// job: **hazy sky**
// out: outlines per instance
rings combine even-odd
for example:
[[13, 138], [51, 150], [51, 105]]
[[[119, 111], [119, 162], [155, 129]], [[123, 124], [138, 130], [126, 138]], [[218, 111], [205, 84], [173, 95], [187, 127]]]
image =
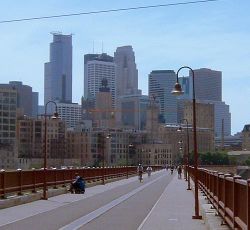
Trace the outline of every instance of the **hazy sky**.
[[[105, 52], [112, 56], [117, 46], [132, 45], [135, 52], [137, 65], [139, 72], [139, 86], [146, 95], [148, 91], [148, 74], [154, 69], [172, 69], [176, 71], [183, 65], [187, 65], [194, 69], [205, 67], [223, 71], [223, 99], [230, 107], [232, 118], [232, 133], [243, 130], [243, 125], [250, 122], [250, 16], [249, 12], [250, 6], [250, 0], [223, 0], [216, 2], [166, 7], [133, 11], [108, 13], [108, 14], [89, 15], [25, 22], [0, 24], [1, 37], [0, 48], [0, 83], [7, 83], [12, 80], [17, 80], [33, 87], [33, 91], [39, 91], [39, 103], [43, 104], [44, 65], [49, 59], [49, 44], [52, 40], [51, 31], [60, 31], [66, 34], [73, 33], [73, 102], [79, 102], [83, 92], [83, 54], [92, 53], [94, 40], [95, 52], [102, 52], [102, 43]], [[64, 0], [9, 0], [0, 2], [0, 20], [72, 13], [149, 5], [183, 2], [184, 0], [128, 0], [124, 1], [118, 0], [93, 0], [89, 1], [79, 0], [68, 1]], [[188, 72], [184, 70], [181, 74], [187, 76]]]

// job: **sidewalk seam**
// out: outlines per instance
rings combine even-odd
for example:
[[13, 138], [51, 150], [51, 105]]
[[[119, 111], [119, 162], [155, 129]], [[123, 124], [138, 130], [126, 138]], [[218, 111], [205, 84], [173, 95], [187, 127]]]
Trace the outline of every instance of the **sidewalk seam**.
[[[148, 219], [155, 208], [156, 206], [159, 202], [163, 196], [168, 186], [172, 181], [166, 186], [166, 187], [157, 201], [151, 209], [147, 216], [145, 217], [141, 224], [137, 229], [137, 230], [141, 230], [147, 220]], [[173, 177], [172, 180], [174, 179]]]

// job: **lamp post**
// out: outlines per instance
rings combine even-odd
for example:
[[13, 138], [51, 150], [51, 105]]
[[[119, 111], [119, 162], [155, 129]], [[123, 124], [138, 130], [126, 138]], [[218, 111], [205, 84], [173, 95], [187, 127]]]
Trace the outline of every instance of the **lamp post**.
[[[189, 132], [188, 128], [189, 126], [188, 121], [187, 119], [183, 119], [181, 120], [186, 122], [186, 126], [187, 140], [187, 169], [189, 169], [190, 156], [189, 149]], [[186, 178], [188, 182], [188, 186], [187, 190], [191, 190], [190, 185], [190, 176], [188, 171], [188, 174], [186, 169], [187, 176], [186, 174]]]
[[129, 144], [129, 150], [126, 155], [126, 174], [128, 180], [128, 155], [133, 148], [135, 146], [133, 144]]
[[43, 189], [43, 199], [46, 200], [48, 199], [47, 194], [47, 184], [46, 180], [47, 168], [47, 106], [49, 103], [53, 103], [55, 105], [56, 111], [54, 114], [55, 115], [51, 118], [57, 119], [58, 117], [57, 109], [57, 105], [56, 102], [52, 101], [48, 101], [45, 106], [45, 124], [44, 122], [45, 127], [44, 138], [44, 176], [43, 180], [44, 178]]
[[[111, 139], [111, 134], [107, 134], [106, 136], [105, 131], [102, 135], [102, 142], [101, 146], [102, 150], [102, 159], [103, 157], [102, 164], [102, 171], [103, 169], [102, 178], [102, 183], [104, 186], [105, 182], [105, 172], [106, 174], [105, 165], [105, 150], [106, 148], [108, 152], [108, 147], [106, 142], [106, 138], [107, 140], [110, 139]], [[108, 155], [107, 153], [106, 155]]]
[[194, 151], [194, 174], [195, 194], [195, 215], [191, 217], [194, 219], [201, 219], [201, 217], [199, 214], [199, 210], [198, 191], [198, 157], [197, 144], [196, 125], [196, 107], [195, 90], [194, 77], [194, 73], [193, 69], [187, 66], [182, 66], [184, 67], [179, 68], [177, 72], [177, 81], [172, 92], [172, 94], [177, 95], [177, 96], [183, 94], [182, 88], [180, 83], [179, 82], [178, 73], [179, 75], [180, 70], [184, 69], [184, 68], [188, 69], [192, 72], [192, 76], [193, 96], [192, 100], [193, 108], [193, 141], [194, 147], [193, 145]]

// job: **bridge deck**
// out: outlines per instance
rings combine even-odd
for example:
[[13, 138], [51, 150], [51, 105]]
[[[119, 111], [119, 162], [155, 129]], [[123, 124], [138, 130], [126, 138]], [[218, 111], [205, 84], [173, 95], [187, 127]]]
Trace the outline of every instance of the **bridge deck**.
[[[59, 213], [55, 214], [54, 211], [62, 212], [69, 206], [78, 202], [85, 202], [86, 207], [88, 199], [97, 199], [101, 197], [110, 196], [115, 189], [117, 193], [120, 188], [131, 187], [130, 191], [110, 199], [106, 204], [100, 204], [100, 208], [97, 208], [93, 211], [78, 217], [74, 217], [74, 221], [69, 221], [59, 226], [62, 229], [88, 229], [87, 223], [91, 223], [92, 220], [101, 216], [105, 218], [106, 212], [110, 211], [124, 213], [127, 209], [126, 202], [131, 206], [128, 202], [129, 199], [136, 199], [136, 195], [140, 194], [139, 199], [145, 196], [144, 203], [140, 203], [143, 210], [148, 201], [147, 198], [151, 193], [158, 193], [154, 203], [150, 208], [145, 208], [146, 212], [135, 226], [138, 227], [127, 227], [127, 229], [155, 230], [167, 229], [175, 230], [190, 229], [194, 230], [202, 229], [206, 229], [205, 225], [202, 220], [193, 220], [192, 217], [194, 210], [194, 199], [193, 192], [186, 190], [187, 185], [186, 181], [177, 179], [176, 175], [169, 175], [169, 172], [161, 171], [152, 174], [150, 179], [145, 176], [144, 183], [139, 183], [135, 177], [114, 182], [104, 185], [100, 185], [86, 189], [85, 195], [79, 194], [65, 194], [50, 198], [47, 201], [41, 200], [26, 204], [0, 210], [0, 229], [24, 229], [28, 222], [35, 222], [36, 218], [42, 223], [34, 223], [34, 229], [58, 229], [58, 227], [47, 228], [46, 223], [45, 215], [49, 223], [49, 217], [53, 215], [60, 216]], [[117, 220], [115, 217], [114, 223], [110, 223], [110, 229], [123, 229], [121, 226], [117, 228], [115, 224]], [[123, 204], [120, 209], [114, 209], [121, 204]], [[102, 226], [99, 220], [99, 229], [103, 229]], [[146, 192], [150, 193], [143, 195], [142, 191]], [[73, 215], [69, 210], [68, 215]], [[129, 213], [123, 215], [129, 217]], [[65, 218], [65, 213], [61, 213]], [[98, 228], [89, 228], [90, 229], [96, 229]], [[73, 209], [77, 210], [77, 207]]]

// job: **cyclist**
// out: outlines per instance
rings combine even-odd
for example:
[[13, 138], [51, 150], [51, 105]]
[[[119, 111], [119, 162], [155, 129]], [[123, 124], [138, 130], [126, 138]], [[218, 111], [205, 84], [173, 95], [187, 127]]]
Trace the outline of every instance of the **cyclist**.
[[148, 174], [148, 178], [149, 177], [151, 176], [152, 168], [151, 166], [148, 166], [146, 170]]
[[142, 177], [143, 171], [143, 167], [140, 163], [137, 168], [138, 176], [138, 177], [140, 181], [141, 183], [143, 179]]

